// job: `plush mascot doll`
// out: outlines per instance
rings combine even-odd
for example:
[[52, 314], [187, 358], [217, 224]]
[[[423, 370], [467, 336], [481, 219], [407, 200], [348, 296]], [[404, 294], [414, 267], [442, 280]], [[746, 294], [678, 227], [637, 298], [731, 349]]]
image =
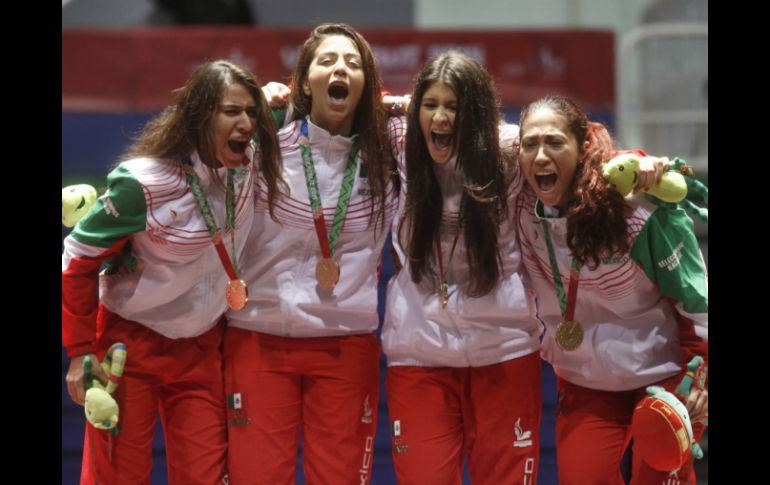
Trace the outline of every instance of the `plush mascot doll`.
[[97, 192], [95, 188], [90, 185], [84, 184], [66, 186], [62, 190], [62, 224], [67, 227], [72, 228], [84, 216], [95, 202], [97, 198]]
[[86, 357], [83, 362], [84, 370], [84, 379], [86, 390], [84, 411], [87, 420], [98, 429], [109, 430], [116, 436], [118, 431], [119, 411], [118, 404], [112, 396], [124, 371], [127, 355], [126, 345], [118, 341], [110, 347], [104, 360], [101, 364], [102, 368], [108, 376], [108, 380], [106, 384], [93, 376], [92, 366], [94, 365], [90, 356]]
[[[708, 209], [699, 207], [687, 198], [690, 194], [697, 194], [708, 204], [708, 190], [706, 186], [694, 178], [692, 168], [679, 158], [675, 158], [669, 165], [668, 169], [663, 175], [660, 183], [655, 185], [645, 192], [654, 197], [660, 205], [673, 204], [680, 204], [688, 211], [695, 214], [704, 222], [708, 222]], [[639, 158], [646, 155], [640, 149], [628, 152], [622, 152], [603, 166], [603, 175], [624, 198], [637, 186], [639, 179]]]
[[703, 457], [703, 453], [699, 445], [694, 439], [690, 418], [687, 410], [681, 399], [688, 395], [693, 384], [704, 387], [706, 369], [702, 357], [696, 356], [690, 361], [687, 374], [673, 394], [658, 386], [647, 386], [648, 396], [641, 400], [635, 409], [632, 419], [632, 431], [634, 442], [634, 452], [652, 468], [662, 471], [676, 470], [693, 458], [699, 459]]

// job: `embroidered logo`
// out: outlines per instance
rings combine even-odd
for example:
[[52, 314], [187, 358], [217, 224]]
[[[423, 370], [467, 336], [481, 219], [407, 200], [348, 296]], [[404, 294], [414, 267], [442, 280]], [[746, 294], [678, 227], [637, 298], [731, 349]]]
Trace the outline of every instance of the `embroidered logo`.
[[235, 410], [240, 409], [242, 408], [242, 404], [241, 393], [234, 393], [228, 395], [228, 407]]
[[104, 206], [105, 212], [114, 217], [117, 218], [120, 216], [119, 212], [115, 209], [114, 205], [109, 197], [106, 194], [102, 196], [102, 201]]
[[369, 403], [370, 395], [366, 395], [363, 405], [364, 410], [363, 415], [360, 422], [367, 424], [371, 424], [372, 422], [373, 411]]
[[657, 263], [659, 268], [665, 268], [669, 271], [672, 271], [679, 266], [680, 262], [681, 255], [683, 247], [683, 242], [680, 242], [674, 249], [673, 253], [669, 256], [663, 260]]
[[227, 395], [228, 410], [229, 418], [228, 424], [231, 426], [245, 426], [251, 423], [251, 419], [244, 416], [242, 406], [242, 397], [241, 393], [233, 393]]
[[404, 452], [408, 450], [409, 446], [403, 443], [402, 430], [400, 420], [394, 420], [392, 424], [392, 431], [394, 447], [394, 452], [399, 454]]
[[516, 439], [513, 444], [514, 447], [527, 447], [532, 445], [533, 443], [531, 439], [531, 431], [529, 430], [525, 431], [521, 428], [520, 423], [521, 418], [518, 418], [515, 424], [515, 429]]

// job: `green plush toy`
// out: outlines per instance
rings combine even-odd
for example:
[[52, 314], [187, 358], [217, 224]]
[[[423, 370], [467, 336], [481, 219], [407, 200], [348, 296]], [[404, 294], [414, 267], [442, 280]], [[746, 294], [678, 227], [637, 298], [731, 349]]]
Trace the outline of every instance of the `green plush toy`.
[[83, 217], [95, 202], [97, 198], [97, 192], [95, 188], [90, 185], [84, 184], [66, 186], [62, 190], [62, 224], [67, 227], [74, 227], [77, 222]]
[[[687, 166], [685, 161], [675, 158], [669, 165], [668, 171], [664, 172], [660, 183], [652, 186], [646, 193], [664, 203], [675, 204], [681, 204], [687, 210], [695, 214], [704, 222], [708, 222], [708, 210], [698, 206], [686, 198], [690, 193], [694, 193], [702, 197], [707, 205], [708, 201], [708, 188], [694, 177], [691, 167]], [[618, 192], [624, 197], [628, 196], [637, 185], [640, 177], [639, 156], [633, 153], [627, 153], [615, 157], [603, 166], [603, 175]]]
[[110, 347], [104, 360], [101, 364], [102, 368], [108, 375], [108, 381], [106, 385], [93, 376], [92, 368], [94, 364], [90, 356], [86, 356], [83, 362], [84, 370], [84, 381], [86, 390], [84, 411], [88, 422], [98, 429], [109, 430], [116, 436], [118, 431], [117, 425], [119, 420], [119, 407], [112, 395], [117, 387], [119, 380], [123, 373], [127, 356], [127, 349], [124, 343], [118, 342]]

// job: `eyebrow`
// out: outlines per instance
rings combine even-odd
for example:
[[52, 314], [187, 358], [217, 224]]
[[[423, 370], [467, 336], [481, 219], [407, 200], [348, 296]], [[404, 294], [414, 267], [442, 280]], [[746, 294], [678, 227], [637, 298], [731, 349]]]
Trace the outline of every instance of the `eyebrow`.
[[[234, 102], [230, 102], [228, 103], [222, 103], [221, 102], [220, 107], [227, 108], [232, 107], [236, 108], [240, 108], [244, 107], [244, 105], [239, 103]], [[257, 107], [257, 103], [247, 103], [245, 106], [246, 108]]]
[[[334, 51], [324, 51], [326, 52], [321, 52], [317, 54], [318, 59], [319, 58], [324, 56], [328, 56], [339, 57], [338, 53]], [[346, 59], [350, 58], [354, 58], [361, 59], [361, 58], [360, 54], [354, 53], [346, 53], [342, 55]]]

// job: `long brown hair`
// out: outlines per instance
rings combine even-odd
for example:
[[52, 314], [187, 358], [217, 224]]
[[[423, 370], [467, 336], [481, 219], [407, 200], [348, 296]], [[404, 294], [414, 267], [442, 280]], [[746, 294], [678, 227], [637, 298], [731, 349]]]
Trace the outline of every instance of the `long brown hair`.
[[436, 280], [434, 265], [436, 259], [434, 242], [439, 232], [443, 205], [441, 190], [434, 172], [435, 163], [431, 157], [420, 125], [419, 111], [426, 91], [436, 82], [442, 82], [452, 89], [457, 99], [457, 109], [453, 128], [457, 147], [456, 170], [461, 171], [464, 177], [465, 209], [463, 234], [467, 251], [467, 262], [470, 269], [470, 280], [465, 289], [467, 296], [478, 297], [487, 294], [496, 286], [502, 273], [502, 260], [498, 242], [499, 226], [507, 216], [507, 195], [513, 171], [512, 157], [501, 152], [499, 138], [499, 102], [491, 79], [485, 69], [475, 60], [459, 52], [449, 51], [429, 61], [415, 79], [413, 96], [409, 107], [405, 149], [407, 184], [405, 212], [398, 231], [400, 242], [404, 223], [409, 222], [409, 240], [405, 247], [411, 269], [412, 280], [417, 284], [425, 277]]
[[[621, 195], [611, 187], [602, 174], [602, 165], [611, 158], [614, 144], [607, 128], [602, 123], [589, 122], [583, 110], [571, 99], [560, 96], [546, 96], [528, 105], [521, 113], [520, 122], [522, 137], [527, 115], [545, 107], [563, 118], [569, 131], [577, 141], [581, 157], [578, 161], [572, 186], [572, 193], [566, 207], [567, 231], [567, 243], [575, 260], [592, 268], [597, 267], [602, 258], [628, 253], [629, 243], [627, 236], [627, 218], [631, 210], [629, 206]], [[585, 141], [589, 142], [588, 149], [582, 150]]]
[[398, 187], [395, 175], [395, 164], [388, 140], [386, 113], [382, 105], [381, 80], [371, 49], [367, 41], [352, 26], [342, 23], [325, 23], [316, 27], [302, 46], [291, 81], [293, 87], [291, 99], [294, 108], [293, 119], [301, 119], [311, 113], [312, 97], [304, 93], [302, 87], [307, 78], [310, 65], [320, 44], [329, 36], [340, 35], [347, 37], [352, 41], [360, 53], [365, 82], [362, 95], [356, 108], [353, 124], [353, 132], [359, 134], [361, 158], [366, 165], [368, 182], [374, 202], [370, 215], [370, 223], [379, 220], [383, 225], [385, 221], [385, 195], [389, 178]]
[[217, 60], [207, 62], [197, 67], [183, 86], [176, 90], [173, 103], [146, 124], [143, 130], [124, 155], [123, 160], [140, 157], [179, 160], [196, 150], [204, 164], [209, 167], [221, 187], [221, 181], [212, 167], [219, 166], [215, 154], [213, 121], [226, 87], [235, 84], [242, 84], [251, 95], [257, 104], [256, 138], [261, 156], [260, 168], [268, 189], [269, 210], [272, 217], [278, 183], [284, 183], [281, 174], [281, 162], [275, 126], [271, 113], [258, 82], [252, 73], [231, 61]]

